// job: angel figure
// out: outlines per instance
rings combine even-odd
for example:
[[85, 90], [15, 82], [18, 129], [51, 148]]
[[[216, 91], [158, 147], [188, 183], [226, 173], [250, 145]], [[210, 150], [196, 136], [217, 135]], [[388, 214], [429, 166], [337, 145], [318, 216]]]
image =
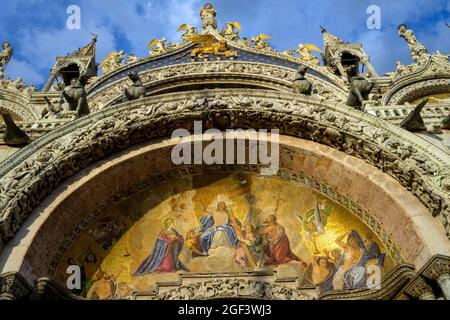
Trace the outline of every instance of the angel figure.
[[328, 219], [332, 212], [333, 208], [331, 205], [323, 209], [319, 202], [317, 203], [315, 208], [308, 211], [304, 216], [297, 214], [296, 215], [303, 225], [303, 229], [306, 233], [306, 239], [311, 240], [316, 254], [321, 253], [318, 249], [316, 241], [316, 237], [324, 233], [324, 229], [327, 223]]
[[120, 67], [125, 57], [125, 53], [122, 49], [121, 51], [117, 52], [114, 51], [109, 54], [100, 65], [103, 74], [106, 74]]
[[264, 34], [260, 34], [256, 37], [252, 37], [251, 40], [252, 44], [253, 43], [255, 48], [260, 49], [269, 49], [270, 47], [270, 45], [266, 42], [263, 41], [266, 40], [271, 40], [272, 38], [273, 37]]
[[158, 39], [154, 38], [148, 45], [147, 48], [150, 49], [149, 54], [151, 56], [153, 56], [165, 53], [168, 51], [168, 48], [166, 44], [167, 40], [166, 38]]
[[320, 60], [315, 56], [311, 53], [311, 51], [315, 51], [321, 53], [319, 54], [323, 54], [323, 51], [312, 44], [308, 43], [306, 44], [300, 44], [299, 43], [297, 51], [301, 54], [300, 55], [299, 59], [308, 63], [310, 63], [316, 65], [320, 65]]
[[140, 60], [134, 53], [129, 53], [131, 54], [127, 57], [125, 59], [127, 63], [127, 64], [131, 64], [136, 62]]
[[177, 30], [178, 32], [185, 31], [182, 35], [182, 38], [184, 42], [189, 41], [188, 38], [189, 36], [197, 34], [197, 28], [191, 25], [183, 24]]
[[239, 38], [239, 32], [241, 29], [241, 27], [239, 23], [237, 22], [227, 22], [225, 27], [223, 31], [221, 33], [222, 36], [227, 39], [233, 41]]

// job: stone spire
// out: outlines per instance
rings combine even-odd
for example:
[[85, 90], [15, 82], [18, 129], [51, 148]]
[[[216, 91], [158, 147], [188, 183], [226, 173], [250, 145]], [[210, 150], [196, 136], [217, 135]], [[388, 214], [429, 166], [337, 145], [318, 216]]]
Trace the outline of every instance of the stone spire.
[[320, 26], [321, 33], [323, 34], [324, 54], [324, 64], [329, 67], [337, 74], [347, 80], [347, 74], [350, 69], [355, 70], [359, 70], [359, 64], [366, 66], [369, 72], [372, 77], [378, 77], [377, 73], [371, 64], [369, 56], [364, 51], [361, 44], [348, 42], [341, 39], [327, 31], [324, 27]]
[[95, 56], [96, 44], [98, 36], [99, 35], [93, 34], [92, 33], [93, 37], [92, 40], [84, 47], [81, 50], [81, 55], [86, 57], [87, 56]]
[[320, 30], [323, 35], [323, 42], [324, 48], [341, 44], [346, 44], [347, 42], [328, 32], [324, 27], [320, 26]]
[[61, 78], [60, 86], [68, 86], [73, 78], [77, 78], [82, 74], [89, 78], [97, 75], [97, 67], [95, 59], [96, 48], [96, 44], [98, 36], [93, 34], [92, 40], [85, 46], [71, 53], [66, 56], [58, 57], [49, 77], [43, 89], [43, 92], [47, 92], [54, 85], [55, 81], [59, 76]]

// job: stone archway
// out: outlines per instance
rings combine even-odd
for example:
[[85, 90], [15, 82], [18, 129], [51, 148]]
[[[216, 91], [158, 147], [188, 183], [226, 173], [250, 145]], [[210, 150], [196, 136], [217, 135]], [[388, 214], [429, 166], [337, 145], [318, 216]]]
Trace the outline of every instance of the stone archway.
[[[53, 275], [64, 254], [82, 231], [102, 212], [143, 189], [160, 184], [169, 179], [185, 176], [211, 174], [218, 172], [258, 172], [258, 166], [175, 166], [170, 161], [170, 151], [179, 140], [158, 139], [126, 150], [82, 170], [53, 191], [33, 212], [17, 234], [4, 248], [0, 259], [3, 272], [19, 272], [31, 283], [37, 279]], [[408, 262], [419, 268], [437, 253], [450, 255], [450, 248], [443, 228], [427, 211], [420, 201], [401, 187], [397, 181], [361, 160], [326, 146], [296, 138], [282, 136], [280, 142], [281, 161], [280, 165], [279, 178], [300, 184], [317, 192], [345, 207], [374, 231], [387, 249], [389, 254], [397, 263]]]
[[[76, 239], [76, 231], [88, 224], [93, 217], [115, 201], [126, 198], [147, 184], [160, 182], [165, 176], [179, 175], [178, 169], [172, 167], [164, 169], [154, 165], [162, 160], [153, 159], [153, 164], [144, 153], [157, 149], [170, 153], [170, 141], [163, 139], [179, 127], [193, 131], [193, 121], [200, 120], [205, 128], [217, 128], [223, 131], [229, 128], [280, 129], [284, 158], [280, 179], [308, 181], [309, 187], [352, 209], [356, 216], [366, 216], [366, 223], [375, 225], [380, 239], [392, 238], [386, 246], [393, 257], [400, 257], [399, 261], [412, 263], [418, 268], [423, 265], [435, 254], [448, 255], [448, 243], [444, 228], [448, 226], [448, 178], [448, 155], [390, 124], [342, 106], [292, 94], [272, 91], [228, 89], [178, 93], [152, 97], [111, 107], [68, 124], [39, 139], [10, 158], [1, 170], [2, 184], [0, 198], [3, 211], [1, 222], [3, 241], [8, 241], [2, 252], [2, 272], [20, 272], [28, 282], [52, 273], [70, 243], [66, 239]], [[147, 176], [145, 181], [136, 181], [137, 159], [143, 158], [150, 173], [154, 170], [159, 174]], [[435, 230], [440, 240], [431, 239], [429, 230]], [[119, 164], [130, 166], [124, 171], [117, 169]], [[74, 214], [73, 208], [78, 212], [89, 212], [88, 216]], [[369, 198], [365, 192], [370, 185], [373, 193]], [[54, 232], [55, 224], [62, 228], [61, 232]], [[231, 169], [212, 167], [218, 171]], [[67, 194], [67, 190], [73, 191], [72, 198]], [[237, 169], [251, 171], [251, 167]], [[104, 185], [113, 187], [107, 191]], [[351, 187], [350, 182], [360, 185]], [[99, 200], [94, 203], [89, 198]]]
[[448, 230], [450, 181], [449, 177], [448, 154], [411, 134], [407, 133], [393, 125], [357, 111], [350, 110], [346, 107], [286, 93], [256, 90], [232, 90], [207, 90], [201, 93], [185, 93], [157, 96], [112, 107], [70, 123], [39, 139], [6, 161], [0, 173], [3, 187], [0, 191], [1, 224], [3, 241], [10, 240], [26, 218], [41, 201], [68, 178], [84, 168], [114, 153], [150, 139], [169, 135], [177, 128], [193, 129], [193, 120], [202, 120], [204, 127], [229, 128], [279, 128], [281, 134], [294, 136], [324, 144], [360, 159], [391, 175], [405, 188], [415, 195]]

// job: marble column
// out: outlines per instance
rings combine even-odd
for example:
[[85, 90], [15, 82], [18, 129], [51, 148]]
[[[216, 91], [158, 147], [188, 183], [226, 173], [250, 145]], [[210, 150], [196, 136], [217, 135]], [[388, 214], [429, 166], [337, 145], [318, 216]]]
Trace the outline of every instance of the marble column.
[[57, 76], [58, 72], [57, 70], [52, 70], [50, 76], [47, 81], [42, 91], [44, 92], [48, 92], [51, 87]]

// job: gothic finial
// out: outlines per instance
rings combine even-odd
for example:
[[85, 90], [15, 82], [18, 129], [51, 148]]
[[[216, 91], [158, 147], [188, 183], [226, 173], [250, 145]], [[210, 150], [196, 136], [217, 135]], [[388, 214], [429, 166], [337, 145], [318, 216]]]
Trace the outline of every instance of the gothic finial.
[[343, 44], [348, 43], [327, 31], [326, 29], [321, 26], [321, 31], [323, 35], [323, 39], [324, 47], [337, 44]]

